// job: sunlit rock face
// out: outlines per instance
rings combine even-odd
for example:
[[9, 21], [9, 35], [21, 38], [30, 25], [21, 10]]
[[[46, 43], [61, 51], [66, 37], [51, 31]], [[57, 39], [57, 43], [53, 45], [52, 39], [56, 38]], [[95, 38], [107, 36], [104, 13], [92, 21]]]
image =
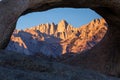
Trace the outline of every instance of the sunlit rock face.
[[5, 49], [10, 50], [16, 51], [18, 52], [29, 55], [32, 54], [44, 54], [44, 55], [56, 57], [66, 53], [68, 54], [71, 53], [76, 53], [84, 51], [90, 49], [102, 39], [105, 34], [107, 30], [107, 24], [104, 19], [96, 19], [90, 22], [90, 23], [85, 25], [78, 28], [74, 28], [72, 25], [68, 24], [65, 20], [61, 20], [58, 24], [55, 25], [54, 23], [48, 24], [50, 23], [45, 24], [41, 24], [37, 26], [32, 27], [24, 30], [15, 30], [11, 38], [11, 40], [7, 48]]
[[67, 50], [70, 52], [76, 53], [87, 50], [87, 49], [91, 49], [91, 47], [92, 47], [96, 44], [102, 39], [105, 34], [107, 30], [107, 24], [104, 19], [96, 19], [92, 21], [88, 24], [80, 27], [77, 32], [79, 33], [75, 34], [78, 36], [76, 37], [74, 37], [71, 41], [67, 47]]

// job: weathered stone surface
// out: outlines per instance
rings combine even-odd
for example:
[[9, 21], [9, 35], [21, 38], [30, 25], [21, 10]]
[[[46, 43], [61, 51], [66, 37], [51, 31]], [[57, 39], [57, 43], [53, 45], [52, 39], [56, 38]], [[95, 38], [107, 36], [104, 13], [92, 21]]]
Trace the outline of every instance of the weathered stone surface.
[[74, 67], [67, 65], [55, 62], [45, 59], [42, 57], [35, 57], [31, 56], [21, 55], [17, 53], [9, 51], [0, 51], [0, 80], [119, 80], [119, 78], [109, 77], [111, 76], [106, 76], [102, 74], [98, 73], [97, 72], [85, 69], [81, 69], [81, 68]]
[[[97, 69], [99, 72], [102, 68], [102, 72], [104, 71], [105, 73], [113, 75], [119, 75], [120, 73], [120, 57], [119, 59], [120, 53], [120, 27], [119, 29], [120, 25], [120, 0], [100, 0], [102, 1], [96, 0], [59, 0], [4, 0], [0, 1], [0, 37], [0, 49], [5, 48], [9, 41], [11, 35], [15, 27], [15, 24], [17, 20], [21, 15], [26, 14], [30, 12], [38, 11], [42, 11], [53, 8], [60, 7], [70, 7], [77, 8], [86, 7], [90, 8], [94, 10], [102, 16], [104, 17], [107, 22], [109, 26], [108, 31], [106, 35], [102, 41], [91, 50], [87, 53], [89, 53], [88, 57], [85, 57], [85, 59], [87, 59], [91, 57], [93, 57], [89, 55], [93, 55], [96, 56], [92, 59], [94, 60], [89, 60], [89, 61], [84, 63], [88, 64], [86, 63], [93, 63], [89, 66], [96, 64], [97, 63], [101, 63], [96, 66], [97, 67], [91, 67], [94, 69], [98, 68]], [[97, 62], [95, 61], [97, 58]]]

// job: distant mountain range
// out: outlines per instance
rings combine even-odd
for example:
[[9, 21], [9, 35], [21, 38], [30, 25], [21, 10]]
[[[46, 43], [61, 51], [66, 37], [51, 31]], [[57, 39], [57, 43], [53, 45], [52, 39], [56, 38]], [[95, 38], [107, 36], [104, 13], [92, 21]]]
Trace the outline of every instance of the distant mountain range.
[[69, 24], [65, 20], [61, 20], [58, 24], [50, 23], [52, 24], [46, 23], [48, 24], [41, 24], [37, 26], [32, 27], [27, 29], [21, 30], [14, 30], [13, 35], [12, 34], [11, 39], [6, 49], [9, 50], [15, 51], [24, 54], [31, 55], [38, 54], [42, 54], [48, 56], [57, 57], [63, 55], [61, 54], [79, 53], [86, 50], [90, 49], [102, 39], [105, 34], [107, 30], [107, 24], [103, 18], [99, 19], [96, 19], [92, 21], [88, 24], [82, 26], [78, 28], [76, 28]]

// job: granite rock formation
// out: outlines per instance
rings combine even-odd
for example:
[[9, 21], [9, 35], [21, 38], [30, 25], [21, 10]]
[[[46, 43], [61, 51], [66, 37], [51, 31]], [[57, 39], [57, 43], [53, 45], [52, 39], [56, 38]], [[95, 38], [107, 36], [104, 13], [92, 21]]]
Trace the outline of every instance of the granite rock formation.
[[[6, 47], [9, 41], [13, 31], [14, 31], [17, 20], [20, 16], [24, 15], [31, 12], [48, 10], [48, 9], [60, 7], [64, 7], [81, 8], [90, 8], [92, 9], [102, 16], [107, 22], [109, 26], [108, 29], [107, 33], [102, 41], [97, 45], [89, 51], [88, 50], [89, 56], [85, 58], [88, 59], [88, 57], [92, 57], [89, 55], [95, 55], [97, 56], [93, 59], [97, 59], [97, 64], [98, 63], [101, 63], [91, 69], [97, 70], [103, 72], [107, 74], [116, 75], [116, 76], [120, 74], [120, 67], [119, 69], [120, 63], [120, 57], [119, 59], [120, 53], [120, 35], [119, 37], [120, 31], [120, 27], [119, 29], [120, 23], [120, 0], [112, 0], [108, 1], [104, 0], [99, 1], [99, 0], [62, 0], [45, 0], [47, 1], [39, 0], [2, 0], [0, 2], [0, 15], [2, 15], [0, 18], [0, 38], [1, 36], [0, 43], [0, 49], [2, 49]], [[89, 64], [92, 62], [91, 66], [96, 63], [94, 60], [93, 63], [90, 59], [89, 61], [84, 64]]]
[[41, 54], [41, 53], [49, 57], [51, 56], [55, 58], [57, 57], [61, 57], [62, 54], [66, 54], [65, 53], [70, 55], [70, 53], [76, 53], [76, 54], [90, 49], [100, 41], [104, 36], [107, 30], [107, 24], [103, 18], [99, 19], [96, 19], [92, 21], [88, 24], [85, 25], [78, 28], [76, 28], [69, 24], [64, 20], [62, 20], [57, 24], [55, 25], [54, 23], [48, 24], [50, 23], [44, 24], [40, 24], [40, 25], [25, 29], [26, 30], [15, 30], [12, 35], [11, 38], [10, 42], [7, 47], [6, 50], [10, 50], [25, 54], [30, 55]]
[[97, 73], [97, 72], [85, 69], [81, 69], [81, 68], [74, 67], [67, 65], [55, 62], [45, 59], [41, 57], [37, 57], [22, 55], [14, 52], [8, 51], [0, 51], [0, 80], [49, 80], [47, 79], [52, 80], [119, 80], [119, 78], [112, 77], [103, 75], [104, 74]]

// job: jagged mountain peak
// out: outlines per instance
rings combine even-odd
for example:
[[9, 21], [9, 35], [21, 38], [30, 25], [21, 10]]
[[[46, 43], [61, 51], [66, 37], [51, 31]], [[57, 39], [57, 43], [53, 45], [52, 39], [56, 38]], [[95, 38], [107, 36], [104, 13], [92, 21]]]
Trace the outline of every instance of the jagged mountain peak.
[[67, 21], [66, 20], [62, 20], [58, 23], [57, 30], [59, 32], [63, 32], [67, 29], [68, 25]]
[[69, 23], [65, 20], [63, 19], [57, 24], [67, 24]]
[[[74, 28], [73, 26], [67, 23], [67, 21], [63, 20], [60, 21], [57, 25], [53, 23], [43, 24], [38, 25], [31, 28], [26, 29], [22, 31], [18, 30], [20, 31], [15, 30], [15, 31], [12, 36], [14, 36], [11, 39], [10, 44], [9, 44], [7, 49], [10, 50], [16, 50], [22, 53], [27, 54], [30, 52], [31, 52], [30, 54], [42, 53], [48, 56], [51, 55], [55, 57], [65, 53], [74, 52], [72, 53], [77, 53], [83, 51], [87, 49], [89, 49], [95, 45], [95, 44], [101, 40], [105, 33], [107, 29], [105, 24], [107, 23], [102, 19], [96, 19], [90, 22], [90, 23], [85, 25], [78, 28]], [[19, 44], [22, 46], [17, 45], [15, 44]], [[21, 38], [19, 39], [15, 37], [17, 37]], [[24, 49], [25, 46], [25, 51]], [[17, 49], [12, 49], [15, 48]], [[15, 38], [15, 41], [14, 39]], [[21, 50], [22, 49], [24, 50]]]
[[107, 26], [107, 25], [106, 21], [102, 18], [101, 19], [97, 18], [99, 19], [95, 19], [90, 22], [89, 25], [103, 25]]

